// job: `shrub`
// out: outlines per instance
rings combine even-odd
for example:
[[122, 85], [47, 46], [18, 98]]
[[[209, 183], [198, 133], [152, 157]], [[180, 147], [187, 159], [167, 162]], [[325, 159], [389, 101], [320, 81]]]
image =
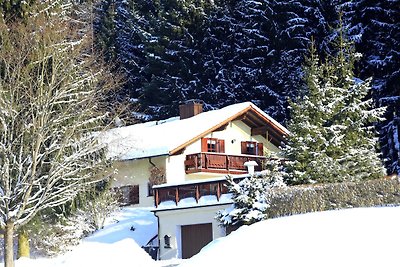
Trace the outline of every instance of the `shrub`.
[[270, 204], [267, 213], [268, 218], [272, 218], [318, 211], [358, 207], [366, 207], [379, 206], [396, 205], [400, 205], [400, 179], [382, 179], [354, 182], [349, 182], [326, 184], [307, 185], [286, 187], [282, 189], [275, 189], [274, 194], [271, 194]]

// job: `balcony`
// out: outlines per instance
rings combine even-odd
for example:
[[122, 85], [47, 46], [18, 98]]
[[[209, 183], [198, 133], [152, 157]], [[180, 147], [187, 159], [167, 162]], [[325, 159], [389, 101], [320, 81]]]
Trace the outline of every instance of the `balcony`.
[[186, 174], [196, 173], [201, 172], [205, 172], [229, 174], [242, 174], [247, 173], [247, 169], [244, 165], [245, 162], [250, 161], [254, 161], [258, 163], [258, 166], [255, 167], [255, 171], [261, 171], [263, 165], [267, 157], [260, 156], [244, 155], [230, 155], [218, 153], [203, 153], [191, 154], [186, 156], [185, 165], [185, 170]]
[[[159, 207], [161, 203], [162, 203], [168, 206], [168, 204], [177, 207], [182, 205], [179, 204], [201, 204], [203, 199], [207, 199], [214, 198], [216, 203], [221, 202], [223, 196], [229, 193], [227, 188], [228, 183], [225, 178], [220, 178], [209, 181], [201, 181], [193, 182], [176, 185], [159, 185], [153, 186], [154, 192], [155, 206]], [[233, 181], [238, 182], [245, 177], [236, 177]]]

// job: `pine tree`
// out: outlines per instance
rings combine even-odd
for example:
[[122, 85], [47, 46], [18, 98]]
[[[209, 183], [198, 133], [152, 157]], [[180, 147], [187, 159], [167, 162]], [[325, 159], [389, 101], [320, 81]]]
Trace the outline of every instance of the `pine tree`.
[[349, 22], [352, 25], [351, 32], [355, 37], [356, 47], [364, 56], [358, 65], [359, 71], [362, 78], [370, 76], [374, 77], [372, 83], [374, 100], [381, 106], [387, 106], [387, 111], [385, 114], [385, 120], [379, 124], [381, 145], [388, 173], [400, 173], [400, 141], [399, 137], [400, 125], [400, 88], [399, 84], [400, 76], [400, 11], [398, 1], [357, 0], [351, 8], [352, 12]]
[[377, 148], [374, 125], [379, 120], [384, 109], [373, 108], [373, 101], [370, 97], [370, 80], [362, 81], [356, 78], [353, 73], [354, 63], [359, 54], [355, 53], [353, 46], [347, 39], [342, 25], [340, 25], [334, 45], [336, 49], [335, 53], [328, 56], [325, 61], [321, 63], [312, 44], [305, 69], [305, 81], [307, 85], [304, 94], [304, 100], [298, 98], [295, 102], [291, 102], [291, 118], [287, 127], [291, 133], [284, 148], [284, 152], [289, 161], [287, 165], [288, 182], [293, 184], [321, 182], [334, 182], [371, 179], [382, 176], [384, 172]]
[[228, 176], [227, 178], [229, 191], [232, 193], [233, 207], [221, 211], [217, 214], [217, 218], [224, 226], [231, 225], [248, 225], [268, 218], [268, 209], [270, 206], [270, 202], [275, 190], [287, 187], [283, 181], [281, 160], [270, 159], [263, 172], [254, 175], [239, 182], [235, 182], [232, 177]]

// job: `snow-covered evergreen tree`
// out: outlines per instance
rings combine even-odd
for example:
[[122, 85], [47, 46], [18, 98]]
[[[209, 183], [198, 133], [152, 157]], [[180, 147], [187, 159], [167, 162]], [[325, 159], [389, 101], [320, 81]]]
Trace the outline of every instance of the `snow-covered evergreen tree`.
[[299, 98], [291, 104], [291, 118], [287, 127], [291, 133], [283, 150], [287, 160], [288, 182], [292, 184], [322, 182], [336, 182], [369, 179], [381, 177], [384, 173], [380, 155], [377, 151], [377, 140], [374, 125], [380, 119], [384, 109], [380, 108], [374, 108], [373, 101], [370, 97], [370, 80], [362, 81], [356, 78], [353, 73], [354, 63], [359, 54], [355, 53], [353, 46], [345, 36], [345, 30], [341, 24], [336, 33], [335, 45], [336, 49], [335, 54], [329, 55], [324, 62], [320, 61], [312, 44], [305, 69], [305, 79], [307, 86], [305, 90], [303, 99]]
[[248, 225], [268, 218], [268, 209], [270, 206], [270, 201], [275, 190], [285, 188], [285, 184], [283, 181], [283, 174], [281, 170], [282, 166], [279, 160], [270, 159], [265, 167], [267, 169], [260, 174], [256, 174], [237, 183], [233, 179], [230, 175], [227, 178], [229, 190], [232, 194], [232, 199], [234, 203], [231, 207], [218, 213], [216, 218], [224, 225]]
[[388, 173], [400, 173], [400, 141], [399, 137], [400, 125], [400, 88], [399, 84], [400, 78], [400, 10], [398, 1], [357, 0], [352, 7], [352, 16], [348, 19], [351, 26], [351, 34], [355, 36], [356, 48], [364, 55], [363, 59], [359, 62], [358, 66], [361, 77], [373, 76], [372, 86], [373, 88], [373, 95], [379, 106], [387, 106], [387, 111], [385, 114], [385, 120], [380, 123], [379, 127], [381, 135], [380, 141]]

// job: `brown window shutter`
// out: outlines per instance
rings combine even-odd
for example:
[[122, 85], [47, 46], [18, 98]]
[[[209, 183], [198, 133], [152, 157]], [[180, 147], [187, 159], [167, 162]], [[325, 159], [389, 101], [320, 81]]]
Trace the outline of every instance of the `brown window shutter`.
[[201, 141], [201, 151], [204, 152], [208, 152], [207, 142], [208, 138], [202, 138]]
[[257, 148], [258, 156], [264, 156], [263, 145], [263, 143], [257, 143]]
[[139, 185], [132, 185], [131, 187], [130, 185], [129, 196], [129, 204], [139, 204]]
[[219, 144], [218, 152], [221, 153], [225, 153], [225, 140], [218, 140], [218, 146]]
[[247, 142], [243, 142], [242, 140], [241, 145], [241, 154], [246, 154], [247, 152]]

